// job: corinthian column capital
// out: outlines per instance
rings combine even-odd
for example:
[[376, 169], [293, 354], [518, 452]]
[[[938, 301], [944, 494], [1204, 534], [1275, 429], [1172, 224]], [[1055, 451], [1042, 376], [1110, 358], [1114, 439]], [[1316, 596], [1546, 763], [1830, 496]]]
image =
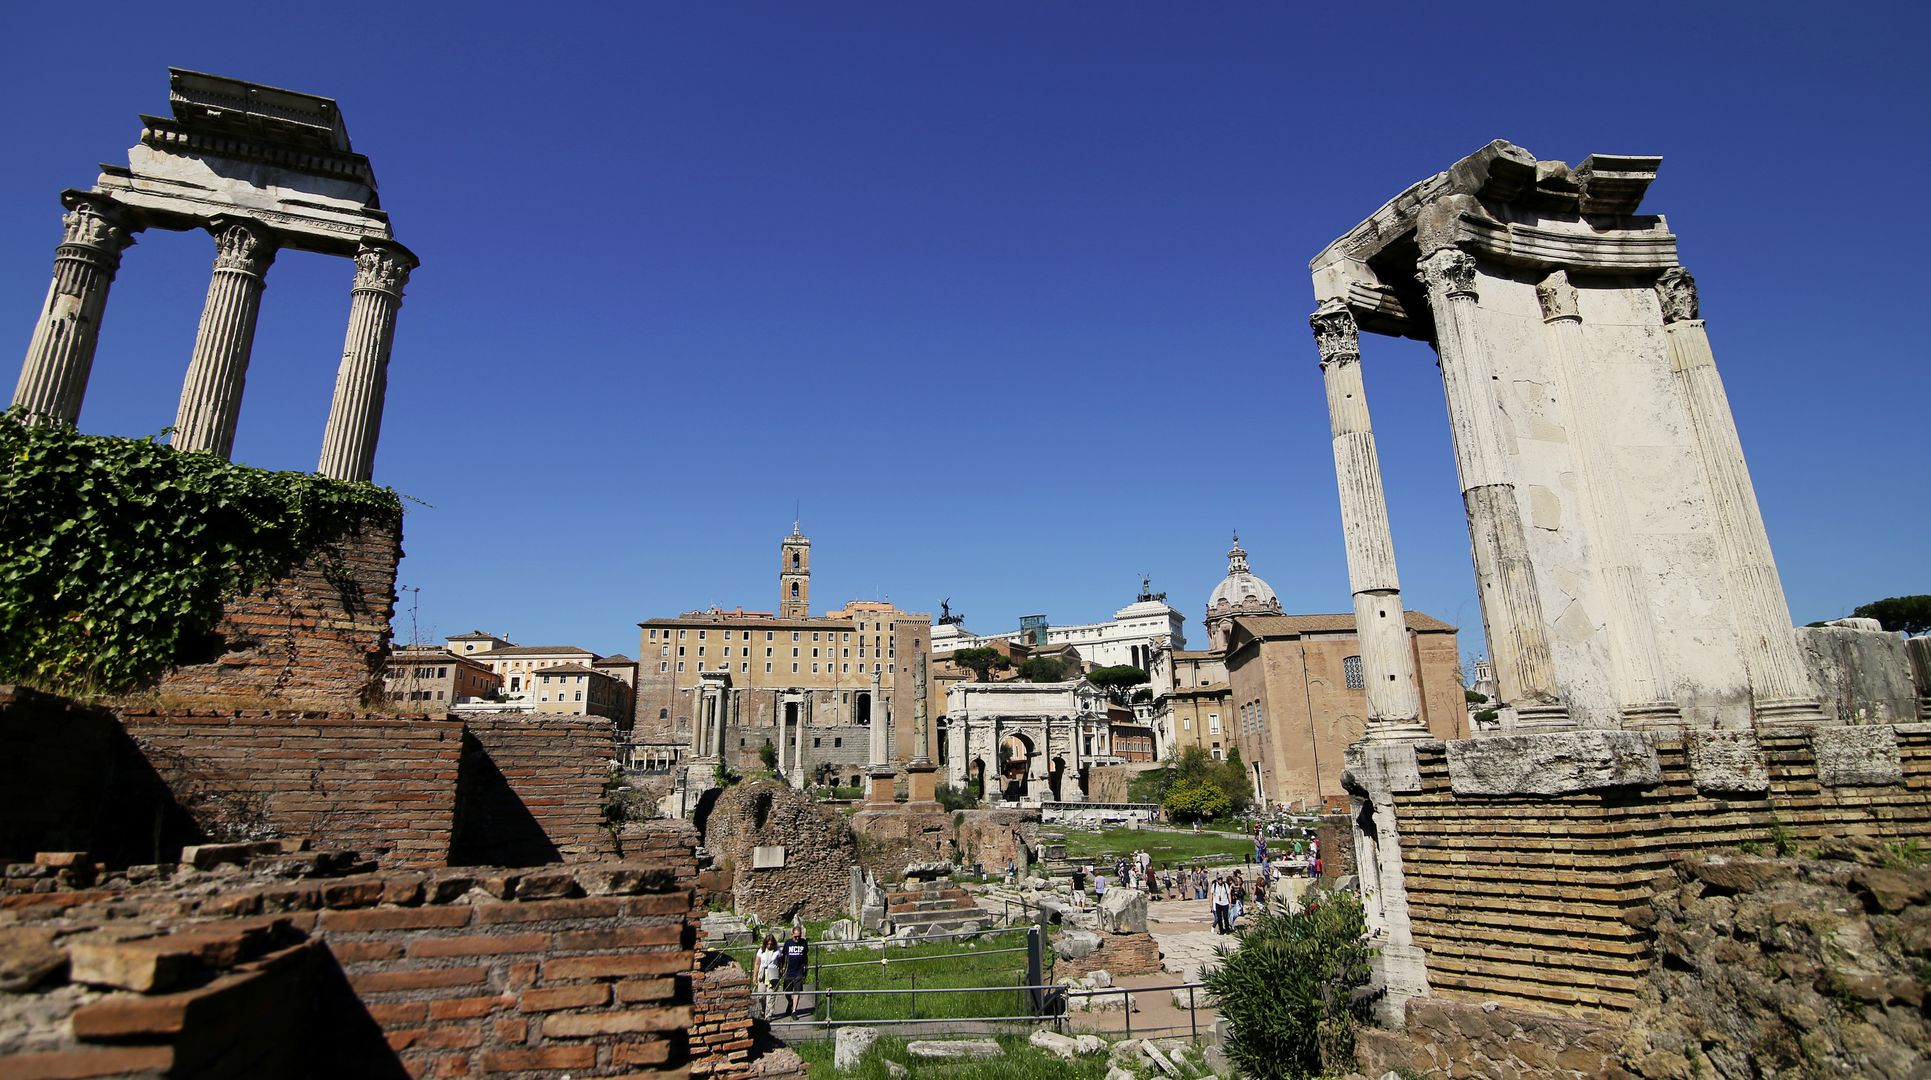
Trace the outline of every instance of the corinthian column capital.
[[1558, 270], [1545, 277], [1536, 287], [1537, 295], [1545, 322], [1552, 322], [1563, 319], [1579, 320], [1578, 292], [1568, 280], [1566, 271]]
[[266, 226], [251, 220], [235, 218], [219, 218], [210, 227], [217, 243], [216, 271], [233, 271], [259, 277], [264, 276], [272, 263], [279, 247], [276, 237]]
[[103, 197], [80, 197], [66, 200], [69, 211], [63, 218], [64, 234], [60, 246], [62, 254], [90, 256], [110, 267], [116, 266], [122, 252], [135, 242], [125, 214], [110, 200]]
[[353, 291], [379, 291], [400, 299], [410, 274], [420, 263], [412, 252], [398, 244], [375, 241], [364, 241], [355, 256], [356, 272]]
[[1417, 279], [1432, 292], [1440, 289], [1448, 299], [1466, 298], [1472, 300], [1478, 298], [1475, 286], [1476, 263], [1471, 255], [1456, 249], [1442, 249], [1418, 262]]
[[1359, 358], [1358, 326], [1355, 318], [1343, 300], [1331, 299], [1321, 303], [1308, 319], [1315, 337], [1321, 365], [1324, 369], [1331, 364], [1343, 364], [1357, 362]]
[[1700, 318], [1700, 308], [1697, 288], [1693, 276], [1680, 265], [1665, 271], [1655, 285], [1665, 324]]

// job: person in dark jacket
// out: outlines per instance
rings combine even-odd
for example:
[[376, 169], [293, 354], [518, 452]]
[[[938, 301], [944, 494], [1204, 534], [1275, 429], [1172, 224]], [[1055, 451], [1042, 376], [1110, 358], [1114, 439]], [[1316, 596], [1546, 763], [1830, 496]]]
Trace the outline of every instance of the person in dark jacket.
[[791, 935], [782, 948], [784, 968], [784, 989], [786, 993], [786, 1007], [783, 1017], [789, 1017], [795, 1012], [796, 998], [803, 991], [809, 963], [809, 944], [801, 926], [794, 926]]

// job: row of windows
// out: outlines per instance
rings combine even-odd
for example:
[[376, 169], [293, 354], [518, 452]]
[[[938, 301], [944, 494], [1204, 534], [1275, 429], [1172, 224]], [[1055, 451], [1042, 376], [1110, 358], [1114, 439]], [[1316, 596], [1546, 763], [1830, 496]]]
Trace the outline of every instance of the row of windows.
[[[811, 641], [832, 640], [851, 641], [852, 631], [812, 631]], [[723, 640], [733, 640], [735, 634], [741, 635], [743, 641], [753, 640], [753, 631], [748, 630], [740, 631], [725, 629], [721, 631]], [[647, 640], [659, 640], [659, 630], [649, 629], [647, 635]], [[790, 631], [790, 638], [793, 642], [802, 640], [802, 631]], [[685, 640], [689, 632], [687, 629], [678, 629], [676, 636], [677, 640]], [[696, 631], [696, 640], [707, 640], [707, 630], [701, 629]], [[775, 641], [775, 631], [763, 631], [765, 641]], [[670, 631], [666, 628], [662, 633], [662, 640], [667, 641], [671, 639]], [[860, 629], [866, 629], [862, 623]]]
[[[822, 665], [822, 672], [820, 663], [811, 663], [810, 673], [852, 673], [851, 663], [835, 664], [827, 662]], [[731, 665], [727, 662], [718, 663], [708, 669], [704, 661], [698, 660], [694, 670], [699, 673], [708, 670], [719, 672], [729, 672]], [[895, 673], [895, 664], [881, 665], [875, 662], [872, 666], [872, 672]], [[686, 662], [678, 659], [675, 670], [680, 673], [686, 672]], [[670, 661], [660, 661], [660, 673], [670, 672]], [[793, 662], [790, 666], [791, 673], [801, 673], [801, 663]], [[772, 674], [774, 665], [767, 661], [763, 666], [764, 674]], [[740, 673], [749, 673], [750, 664], [741, 662], [738, 669]], [[863, 674], [865, 670], [862, 661], [859, 665], [859, 673]]]
[[394, 701], [413, 701], [444, 700], [444, 691], [438, 689], [432, 693], [426, 689], [406, 692], [397, 691], [389, 693], [389, 698]]

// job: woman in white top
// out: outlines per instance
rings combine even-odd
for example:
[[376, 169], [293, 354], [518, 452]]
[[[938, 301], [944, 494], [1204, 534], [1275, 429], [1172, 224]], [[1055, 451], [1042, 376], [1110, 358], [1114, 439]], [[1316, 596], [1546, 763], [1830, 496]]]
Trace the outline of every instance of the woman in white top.
[[777, 991], [779, 982], [779, 973], [782, 953], [774, 936], [767, 933], [756, 956], [755, 965], [755, 978], [759, 989], [768, 993]]

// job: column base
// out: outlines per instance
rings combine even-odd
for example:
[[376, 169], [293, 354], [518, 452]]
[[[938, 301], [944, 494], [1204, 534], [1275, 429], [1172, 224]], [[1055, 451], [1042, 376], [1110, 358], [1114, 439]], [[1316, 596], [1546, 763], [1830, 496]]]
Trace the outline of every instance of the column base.
[[1813, 699], [1781, 699], [1777, 700], [1755, 702], [1753, 708], [1755, 719], [1761, 725], [1801, 725], [1830, 723], [1829, 718], [1822, 712], [1819, 702]]
[[895, 770], [888, 767], [882, 768], [874, 767], [869, 774], [869, 786], [867, 798], [867, 806], [883, 807], [896, 805]]
[[1674, 701], [1666, 702], [1633, 703], [1624, 705], [1620, 711], [1624, 728], [1632, 730], [1674, 730], [1680, 728], [1684, 722], [1681, 710]]
[[1565, 706], [1558, 703], [1514, 706], [1512, 710], [1515, 716], [1512, 731], [1526, 733], [1573, 729], [1576, 725]]
[[928, 761], [914, 761], [906, 767], [908, 790], [908, 804], [936, 803], [936, 789], [938, 781], [938, 770], [936, 765]]
[[1435, 737], [1419, 719], [1408, 718], [1395, 720], [1370, 721], [1362, 740], [1373, 743], [1405, 742], [1430, 739]]

